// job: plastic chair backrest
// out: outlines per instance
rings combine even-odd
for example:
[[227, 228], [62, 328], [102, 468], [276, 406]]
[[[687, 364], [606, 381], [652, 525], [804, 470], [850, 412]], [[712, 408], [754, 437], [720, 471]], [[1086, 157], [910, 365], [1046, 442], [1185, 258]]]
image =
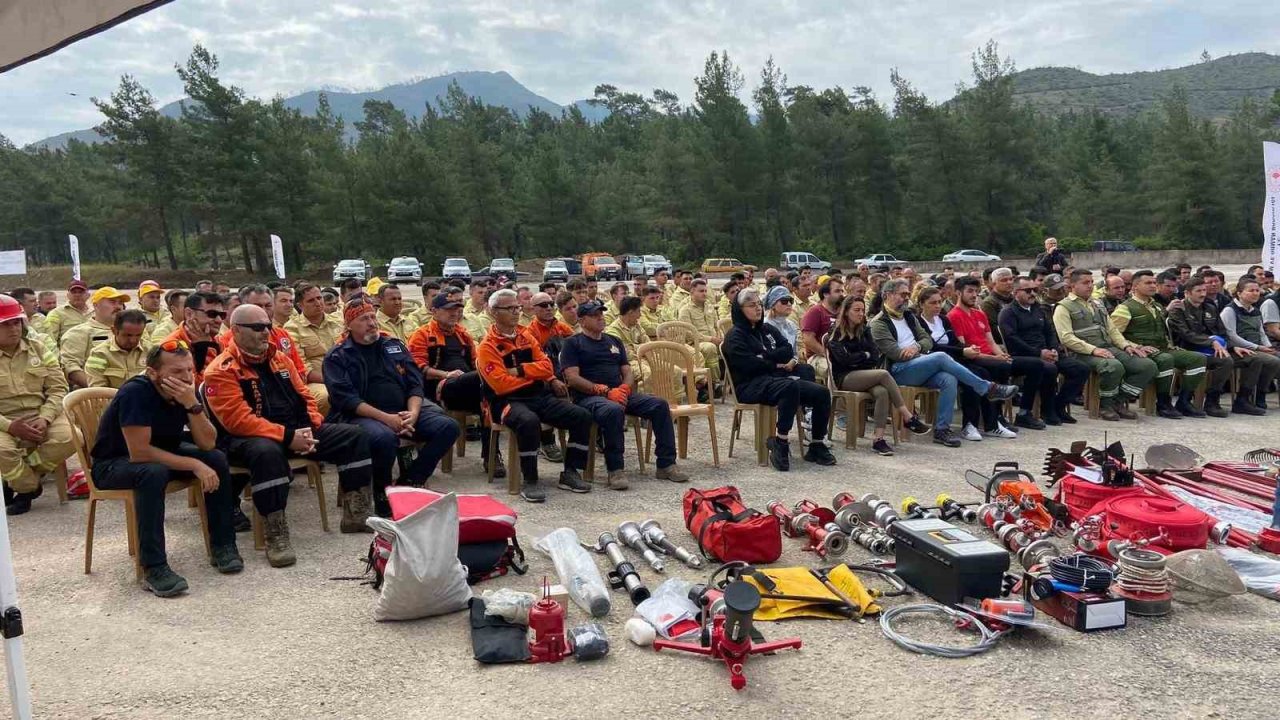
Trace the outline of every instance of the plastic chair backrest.
[[702, 340], [701, 335], [692, 324], [684, 321], [673, 320], [660, 323], [657, 327], [656, 332], [657, 340], [676, 342], [691, 346], [695, 345]]
[[691, 403], [697, 396], [694, 377], [695, 360], [692, 348], [674, 341], [659, 340], [642, 344], [637, 351], [639, 359], [647, 362], [651, 371], [646, 379], [646, 388], [649, 393], [663, 399], [673, 406], [679, 405], [682, 391], [679, 385], [682, 377], [684, 383], [683, 394]]
[[92, 448], [96, 440], [101, 418], [106, 408], [118, 392], [113, 388], [84, 388], [73, 391], [64, 397], [63, 406], [72, 429], [73, 440], [81, 466], [85, 473], [87, 482], [92, 486]]

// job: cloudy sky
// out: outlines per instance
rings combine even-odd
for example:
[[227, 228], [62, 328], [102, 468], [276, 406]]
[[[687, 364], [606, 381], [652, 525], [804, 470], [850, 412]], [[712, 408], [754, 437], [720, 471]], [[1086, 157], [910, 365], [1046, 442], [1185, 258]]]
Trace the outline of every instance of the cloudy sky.
[[223, 78], [262, 98], [322, 87], [368, 90], [405, 80], [463, 70], [505, 70], [535, 92], [561, 104], [588, 97], [599, 82], [648, 93], [657, 86], [674, 91], [687, 103], [707, 53], [723, 47], [744, 71], [748, 95], [766, 58], [772, 55], [792, 83], [817, 87], [866, 85], [888, 100], [890, 69], [895, 67], [933, 98], [947, 99], [957, 83], [968, 79], [971, 52], [991, 38], [1022, 68], [1062, 64], [1100, 73], [1177, 67], [1195, 62], [1203, 49], [1215, 56], [1250, 51], [1280, 51], [1272, 30], [1280, 14], [1274, 3], [1255, 0], [1129, 0], [1060, 0], [1053, 2], [990, 0], [810, 0], [648, 0], [641, 2], [574, 0], [469, 0], [465, 2], [266, 0], [179, 0], [48, 57], [0, 75], [0, 132], [19, 145], [101, 121], [89, 98], [107, 96], [126, 72], [140, 79], [163, 104], [183, 95], [173, 68], [200, 42], [221, 58]]

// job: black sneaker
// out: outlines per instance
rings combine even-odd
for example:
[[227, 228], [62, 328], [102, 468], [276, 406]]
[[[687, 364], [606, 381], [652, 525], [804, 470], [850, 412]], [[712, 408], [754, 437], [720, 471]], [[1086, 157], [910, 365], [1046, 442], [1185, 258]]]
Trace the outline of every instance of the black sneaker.
[[1178, 420], [1183, 419], [1183, 415], [1170, 404], [1157, 404], [1157, 415], [1162, 418]]
[[1044, 423], [1048, 426], [1060, 426], [1063, 424], [1063, 420], [1055, 413], [1050, 413], [1045, 415], [1043, 419]]
[[803, 456], [803, 460], [825, 466], [832, 466], [836, 465], [837, 461], [825, 441], [812, 441]]
[[541, 445], [539, 452], [544, 458], [553, 463], [560, 463], [564, 462], [564, 453], [560, 446], [554, 442]]
[[235, 532], [249, 532], [252, 528], [252, 524], [250, 520], [243, 511], [238, 502], [233, 506], [232, 513], [232, 522]]
[[934, 431], [933, 436], [933, 442], [939, 444], [954, 448], [961, 446], [961, 439], [949, 428], [942, 428]]
[[989, 387], [986, 394], [989, 399], [994, 399], [1003, 400], [1013, 398], [1018, 392], [1020, 388], [1016, 385], [1004, 385], [992, 382]]
[[784, 472], [789, 471], [790, 467], [789, 456], [789, 440], [781, 439], [775, 436], [767, 439], [766, 444], [768, 451], [770, 464], [775, 470]]
[[874, 452], [882, 456], [894, 456], [894, 450], [890, 444], [882, 437], [874, 440], [871, 447]]
[[144, 589], [161, 598], [173, 597], [188, 590], [188, 584], [185, 578], [175, 573], [167, 564], [163, 564], [146, 570], [143, 585]]
[[1070, 406], [1069, 404], [1059, 408], [1057, 415], [1063, 424], [1075, 424], [1078, 422], [1071, 413]]
[[1018, 413], [1015, 419], [1015, 426], [1036, 430], [1042, 430], [1046, 428], [1046, 423], [1036, 418], [1029, 413]]
[[527, 502], [532, 503], [544, 503], [546, 499], [545, 491], [538, 484], [523, 484], [520, 494], [521, 498]]
[[227, 574], [232, 574], [241, 572], [244, 567], [244, 562], [235, 545], [214, 547], [210, 564], [216, 568], [220, 573]]
[[560, 474], [557, 487], [561, 489], [576, 493], [587, 493], [591, 491], [591, 485], [585, 481], [577, 470], [564, 470]]
[[920, 420], [918, 414], [913, 414], [905, 424], [906, 429], [917, 435], [924, 435], [928, 434], [932, 431], [932, 427]]

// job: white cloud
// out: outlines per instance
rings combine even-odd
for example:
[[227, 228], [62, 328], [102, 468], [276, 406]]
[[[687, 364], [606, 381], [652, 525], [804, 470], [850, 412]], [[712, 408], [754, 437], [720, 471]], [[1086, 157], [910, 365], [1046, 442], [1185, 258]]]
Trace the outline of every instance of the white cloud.
[[747, 78], [744, 100], [757, 82], [760, 68], [771, 54], [792, 83], [818, 87], [866, 85], [889, 102], [889, 71], [896, 67], [921, 90], [938, 100], [948, 98], [957, 83], [969, 80], [971, 52], [991, 38], [1022, 68], [1049, 65], [1075, 66], [1094, 72], [1122, 72], [1192, 63], [1204, 48], [1216, 55], [1275, 47], [1263, 20], [1274, 15], [1273, 5], [1255, 0], [1225, 0], [1209, 6], [1187, 0], [1061, 0], [1054, 2], [1003, 0], [927, 0], [842, 2], [835, 0], [652, 0], [638, 4], [605, 0], [567, 0], [521, 3], [498, 0], [428, 4], [411, 0], [352, 0], [328, 6], [308, 0], [223, 0], [218, 3], [178, 1], [0, 77], [0, 131], [20, 144], [94, 124], [98, 117], [88, 97], [107, 97], [123, 73], [133, 74], [164, 103], [183, 95], [172, 65], [183, 62], [194, 43], [201, 42], [221, 58], [222, 78], [263, 99], [326, 86], [365, 89], [458, 70], [505, 70], [534, 91], [562, 104], [590, 96], [599, 82], [647, 93], [660, 86], [691, 101], [694, 81], [709, 51], [726, 49]]

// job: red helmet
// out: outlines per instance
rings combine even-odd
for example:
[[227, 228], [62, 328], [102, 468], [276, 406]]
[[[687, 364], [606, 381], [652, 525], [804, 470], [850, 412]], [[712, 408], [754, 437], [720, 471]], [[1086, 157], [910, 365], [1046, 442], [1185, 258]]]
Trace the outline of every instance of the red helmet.
[[9, 295], [5, 294], [0, 294], [0, 323], [7, 322], [12, 320], [21, 318], [25, 322], [27, 318], [21, 304], [15, 299]]

